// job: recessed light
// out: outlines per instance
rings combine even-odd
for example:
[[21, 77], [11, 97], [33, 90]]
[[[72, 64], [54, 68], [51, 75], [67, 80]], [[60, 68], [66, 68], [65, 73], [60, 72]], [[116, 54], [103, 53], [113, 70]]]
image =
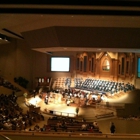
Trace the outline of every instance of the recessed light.
[[3, 40], [8, 41], [6, 38]]

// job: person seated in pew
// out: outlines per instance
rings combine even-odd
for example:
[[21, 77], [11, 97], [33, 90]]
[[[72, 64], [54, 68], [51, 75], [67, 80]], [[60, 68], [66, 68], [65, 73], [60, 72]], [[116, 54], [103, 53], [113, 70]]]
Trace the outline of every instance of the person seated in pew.
[[90, 126], [88, 130], [90, 132], [94, 132], [94, 127], [92, 126]]
[[57, 124], [57, 126], [58, 128], [62, 127], [62, 123], [59, 121]]
[[81, 130], [84, 130], [82, 131], [87, 130], [87, 124], [83, 123], [81, 127]]
[[82, 118], [82, 122], [86, 122], [85, 118]]
[[93, 126], [94, 126], [94, 130], [99, 131], [99, 127], [97, 121], [94, 121]]
[[37, 123], [34, 127], [34, 131], [39, 131], [40, 129], [39, 125]]

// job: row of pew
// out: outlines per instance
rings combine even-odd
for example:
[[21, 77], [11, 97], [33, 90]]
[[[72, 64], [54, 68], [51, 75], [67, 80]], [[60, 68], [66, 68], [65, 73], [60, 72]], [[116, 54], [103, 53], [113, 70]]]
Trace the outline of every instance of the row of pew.
[[[102, 132], [98, 129], [100, 128], [94, 128], [93, 126], [93, 122], [79, 121], [74, 118], [66, 117], [60, 117], [56, 116], [56, 117], [49, 118], [47, 121], [47, 125], [50, 126], [51, 131], [58, 131], [62, 132], [60, 131], [71, 132], [78, 132], [85, 133], [83, 132], [88, 133], [86, 132], [91, 133], [89, 132], [94, 133], [100, 133]], [[83, 127], [83, 126], [86, 126], [84, 130]]]

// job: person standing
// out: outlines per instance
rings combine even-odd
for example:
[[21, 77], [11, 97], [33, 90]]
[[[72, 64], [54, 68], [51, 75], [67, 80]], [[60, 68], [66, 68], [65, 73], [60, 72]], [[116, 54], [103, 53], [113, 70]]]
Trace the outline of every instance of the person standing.
[[115, 129], [116, 129], [114, 124], [115, 123], [111, 122], [110, 131], [113, 135], [115, 133]]
[[36, 90], [33, 90], [33, 95], [35, 99], [36, 94]]
[[48, 96], [46, 96], [45, 99], [44, 103], [45, 101], [45, 104], [48, 104]]
[[75, 110], [78, 117], [79, 110], [79, 107], [76, 107], [76, 110]]

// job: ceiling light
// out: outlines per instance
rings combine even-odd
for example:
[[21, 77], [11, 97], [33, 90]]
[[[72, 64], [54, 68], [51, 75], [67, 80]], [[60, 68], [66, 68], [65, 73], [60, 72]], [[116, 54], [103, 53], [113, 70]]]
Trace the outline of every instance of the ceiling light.
[[0, 39], [1, 41], [5, 41], [8, 42], [9, 41], [9, 37], [7, 37], [7, 36], [0, 33]]
[[6, 38], [3, 40], [8, 41]]

